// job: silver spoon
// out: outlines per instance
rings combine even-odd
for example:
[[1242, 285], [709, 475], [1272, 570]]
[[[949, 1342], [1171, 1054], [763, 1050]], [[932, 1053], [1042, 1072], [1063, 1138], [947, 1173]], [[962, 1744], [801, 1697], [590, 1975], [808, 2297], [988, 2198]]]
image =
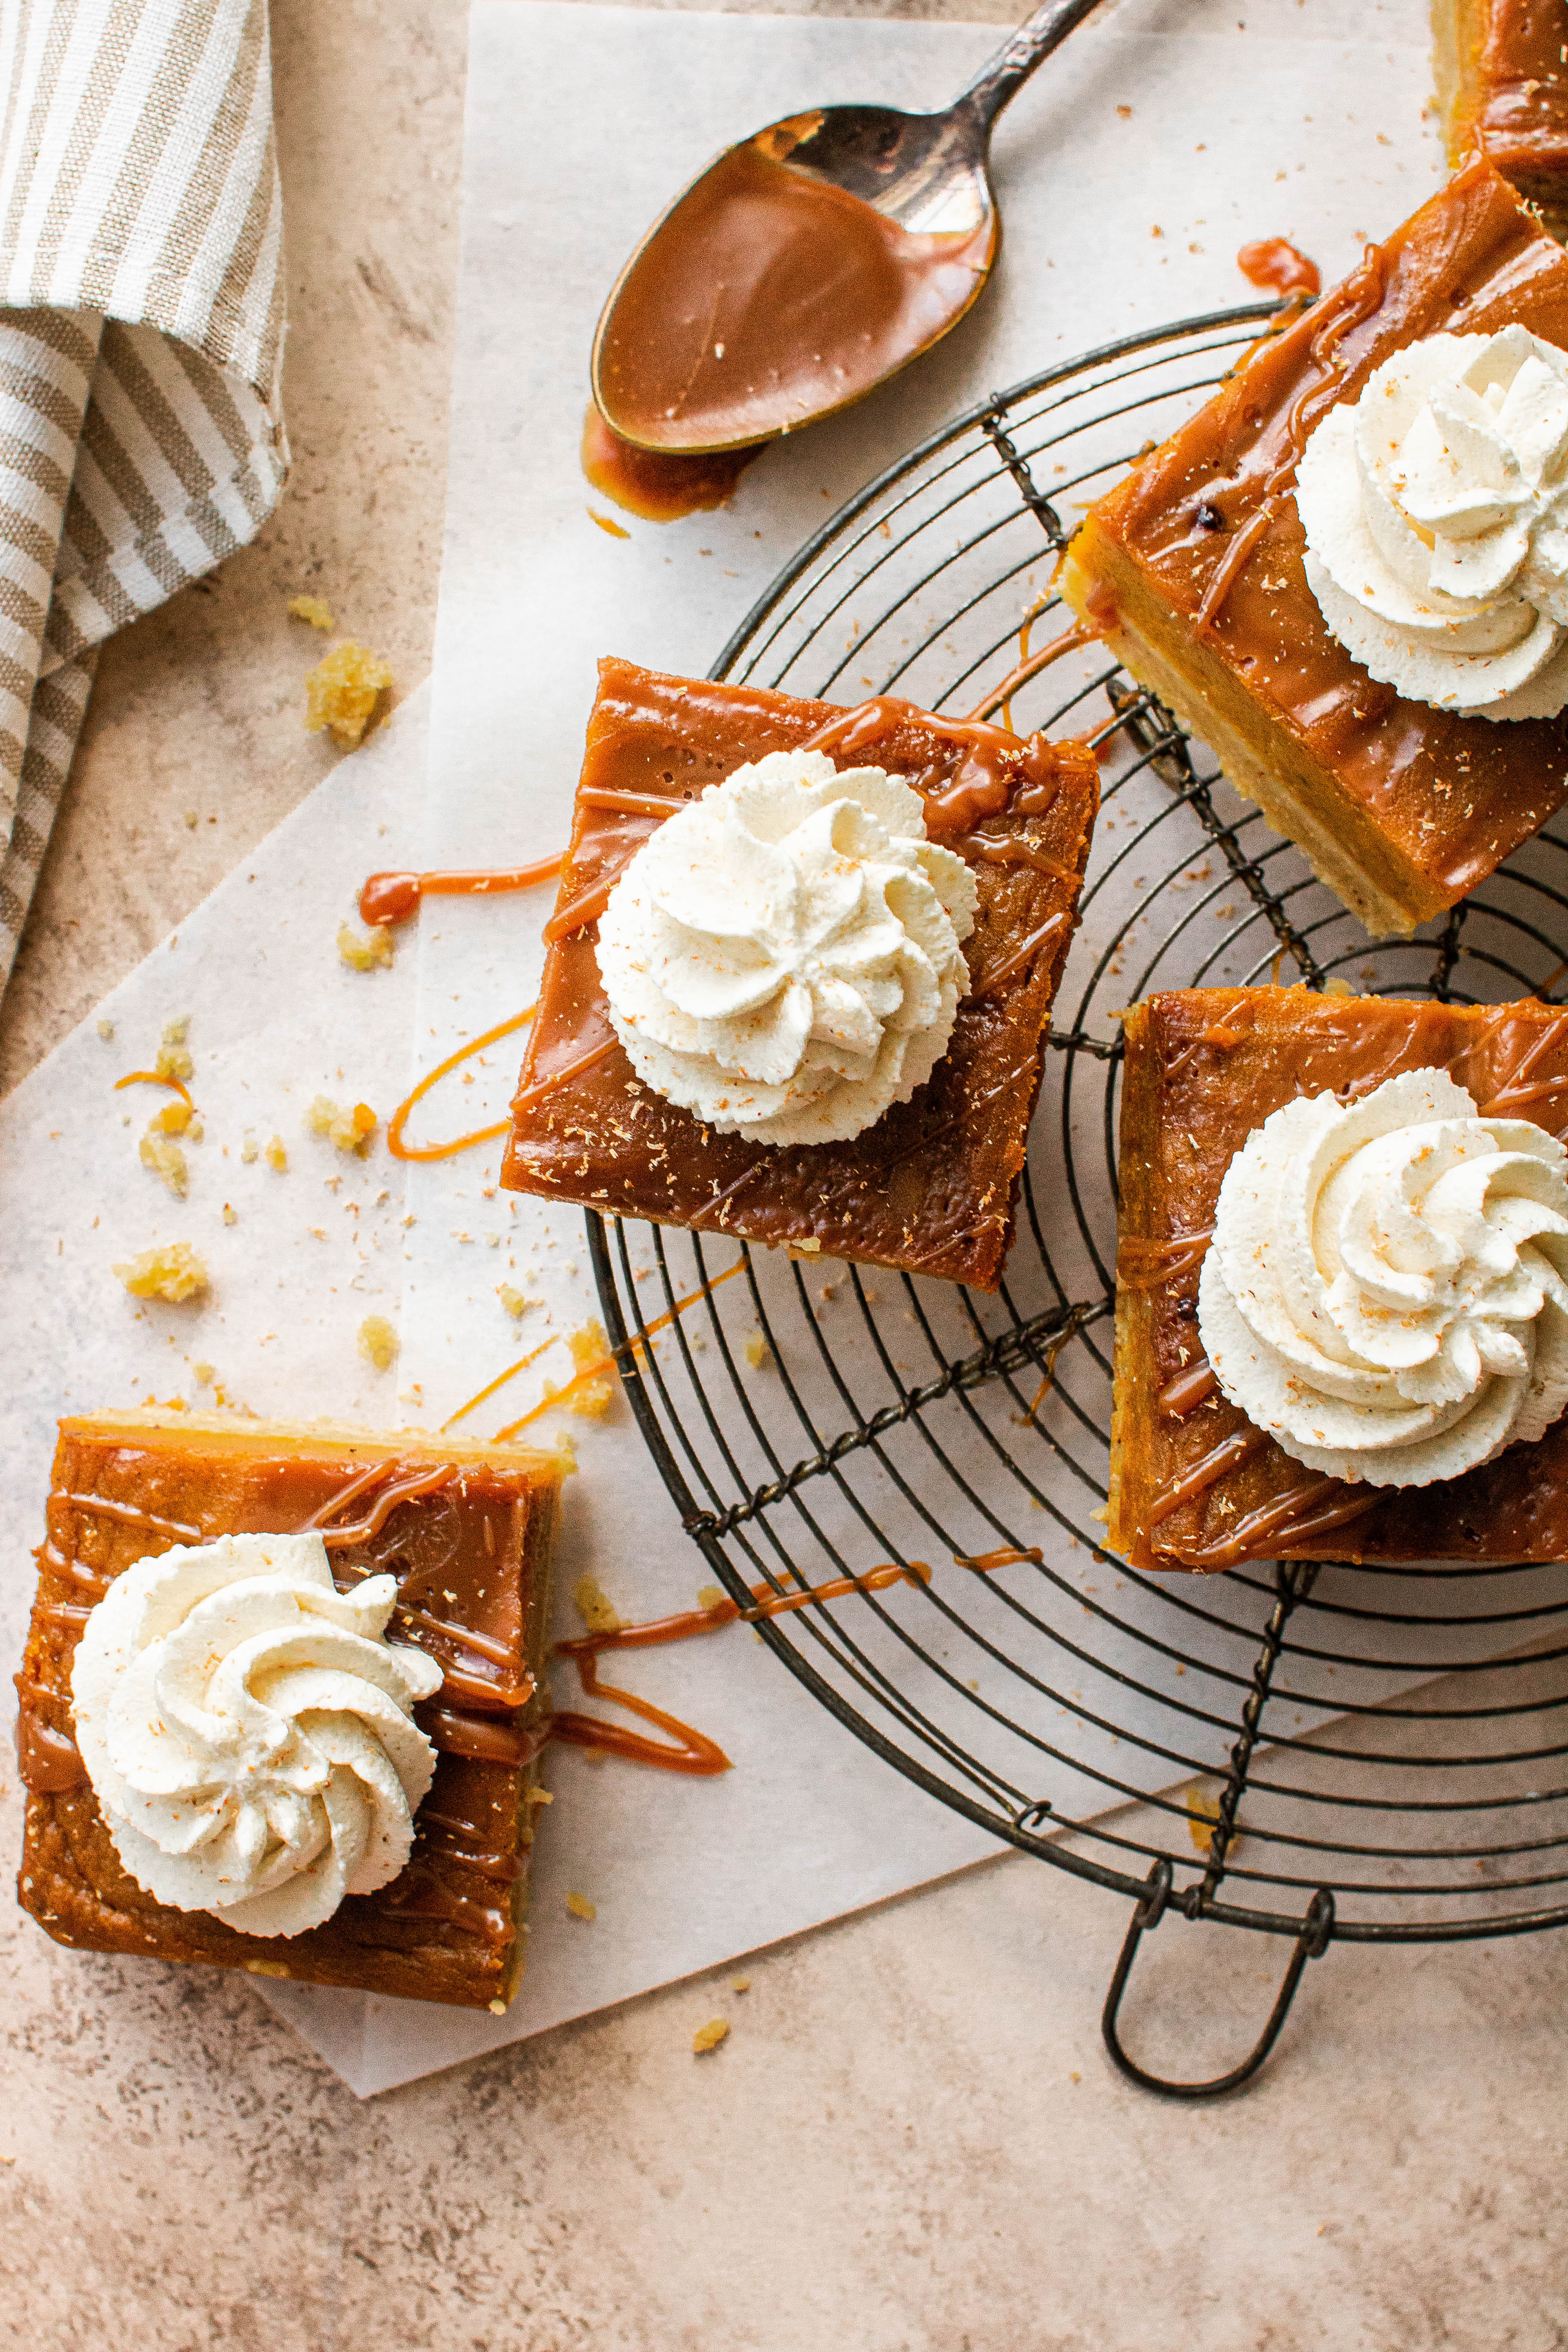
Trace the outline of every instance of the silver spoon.
[[[883, 107], [843, 105], [789, 117], [723, 152], [657, 222], [621, 274], [598, 320], [592, 360], [593, 398], [611, 430], [637, 448], [682, 456], [752, 447], [849, 405], [930, 348], [959, 321], [981, 293], [999, 252], [1001, 226], [989, 171], [990, 135], [1002, 110], [1034, 70], [1098, 5], [1098, 0], [1045, 0], [944, 112], [919, 116]], [[743, 217], [760, 236], [771, 189], [795, 240], [790, 254], [768, 253], [764, 236], [743, 252], [732, 243]], [[909, 295], [878, 334], [849, 330], [864, 314], [867, 289], [892, 299], [895, 279]], [[858, 199], [880, 220], [869, 221], [844, 198]]]

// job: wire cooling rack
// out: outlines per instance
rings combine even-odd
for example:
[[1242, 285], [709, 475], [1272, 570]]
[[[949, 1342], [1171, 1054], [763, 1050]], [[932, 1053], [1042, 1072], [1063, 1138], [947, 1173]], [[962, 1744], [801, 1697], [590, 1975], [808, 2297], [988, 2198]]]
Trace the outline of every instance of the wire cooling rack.
[[[733, 1598], [761, 1584], [786, 1593], [916, 1560], [931, 1577], [804, 1607], [759, 1629], [778, 1659], [861, 1739], [933, 1796], [1039, 1860], [1134, 1898], [1102, 2025], [1115, 2063], [1145, 2087], [1195, 2098], [1236, 2088], [1254, 2074], [1276, 2039], [1306, 1963], [1336, 1939], [1406, 1943], [1511, 1934], [1568, 1922], [1568, 1569], [1250, 1566], [1212, 1578], [1141, 1575], [1101, 1549], [1110, 1412], [1121, 1007], [1155, 989], [1298, 978], [1312, 988], [1474, 1003], [1553, 992], [1568, 969], [1568, 821], [1559, 820], [1447, 919], [1412, 941], [1375, 944], [1147, 694], [1090, 647], [1049, 666], [1014, 697], [1018, 728], [1090, 733], [1102, 748], [1104, 794], [1077, 939], [1061, 984], [1012, 1255], [1000, 1297], [590, 1215], [598, 1290], [640, 1429], [689, 1532]], [[949, 425], [875, 480], [800, 551], [728, 645], [711, 675], [852, 704], [890, 690], [939, 712], [972, 713], [1018, 663], [1026, 623], [1038, 649], [1067, 625], [1049, 575], [1079, 511], [1211, 392], [1270, 319], [1258, 305], [1181, 323], [1047, 371]], [[1117, 2021], [1134, 1952], [1165, 1912], [1293, 1939], [1274, 2011], [1247, 2059], [1209, 2083], [1163, 2081], [1126, 2055]], [[983, 1572], [961, 1563], [1006, 1550], [1040, 1555]]]

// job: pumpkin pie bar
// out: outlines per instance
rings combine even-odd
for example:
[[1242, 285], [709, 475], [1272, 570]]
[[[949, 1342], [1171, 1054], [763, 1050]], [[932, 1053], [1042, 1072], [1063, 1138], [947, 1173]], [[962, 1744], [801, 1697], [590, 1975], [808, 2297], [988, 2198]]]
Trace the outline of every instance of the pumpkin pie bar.
[[1154, 996], [1128, 1012], [1121, 1124], [1121, 1196], [1109, 1536], [1110, 1548], [1139, 1568], [1214, 1571], [1254, 1559], [1539, 1561], [1568, 1557], [1568, 1420], [1455, 1478], [1404, 1487], [1314, 1475], [1225, 1396], [1205, 1360], [1198, 1322], [1198, 1284], [1226, 1170], [1256, 1129], [1297, 1097], [1327, 1095], [1351, 1104], [1405, 1071], [1446, 1071], [1487, 1117], [1527, 1120], [1560, 1139], [1568, 1134], [1568, 1013], [1529, 999], [1489, 1008], [1319, 995], [1298, 987], [1176, 992]]
[[[1097, 762], [1089, 746], [934, 717], [892, 697], [850, 710], [758, 688], [691, 682], [606, 659], [589, 727], [571, 843], [501, 1176], [505, 1186], [596, 1210], [996, 1287], [1009, 1247], [1027, 1135], [1042, 1075], [1051, 1005], [1072, 933], [1098, 803]], [[596, 926], [615, 881], [663, 822], [767, 753], [820, 748], [840, 771], [874, 764], [923, 795], [929, 838], [959, 854], [973, 872], [978, 908], [964, 950], [970, 979], [947, 1047], [926, 1083], [849, 1140], [774, 1145], [721, 1131], [638, 1078], [611, 1024], [596, 950]]]
[[[452, 2004], [501, 2009], [513, 1994], [522, 1968], [522, 1923], [537, 1756], [549, 1726], [540, 1677], [562, 1463], [554, 1454], [405, 1433], [377, 1435], [337, 1425], [237, 1422], [224, 1414], [132, 1410], [73, 1417], [60, 1423], [35, 1607], [20, 1675], [18, 1747], [26, 1801], [19, 1900], [54, 1939], [71, 1948], [195, 1962]], [[154, 1898], [123, 1864], [77, 1741], [71, 1670], [89, 1617], [128, 1570], [175, 1548], [310, 1531], [321, 1535], [335, 1591], [349, 1595], [369, 1575], [391, 1574], [398, 1594], [385, 1637], [420, 1654], [419, 1681], [431, 1688], [412, 1717], [435, 1750], [434, 1776], [415, 1813], [413, 1852], [400, 1874], [371, 1894], [347, 1893], [325, 1922], [292, 1935], [246, 1933], [209, 1910], [175, 1908]]]
[[1458, 167], [1479, 149], [1523, 195], [1542, 208], [1557, 235], [1561, 234], [1568, 204], [1568, 21], [1554, 0], [1433, 0], [1432, 12], [1437, 95], [1450, 162]]
[[1568, 348], [1568, 257], [1490, 163], [1475, 161], [1302, 317], [1257, 345], [1217, 394], [1092, 509], [1065, 556], [1060, 583], [1068, 603], [1215, 753], [1237, 789], [1251, 796], [1373, 933], [1405, 933], [1451, 907], [1543, 824], [1568, 793], [1568, 719], [1500, 720], [1407, 699], [1371, 677], [1329, 631], [1305, 572], [1303, 529], [1292, 490], [1305, 442], [1334, 404], [1357, 398], [1375, 368], [1434, 333], [1485, 336], [1512, 325]]

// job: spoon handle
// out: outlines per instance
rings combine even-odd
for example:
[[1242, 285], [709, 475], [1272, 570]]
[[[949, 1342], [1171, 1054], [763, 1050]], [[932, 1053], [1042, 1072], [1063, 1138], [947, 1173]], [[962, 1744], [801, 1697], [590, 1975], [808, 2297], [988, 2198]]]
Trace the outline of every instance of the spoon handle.
[[1044, 0], [1044, 4], [1020, 26], [982, 68], [956, 102], [955, 109], [968, 108], [983, 131], [988, 131], [1008, 101], [1036, 68], [1098, 5], [1098, 0]]

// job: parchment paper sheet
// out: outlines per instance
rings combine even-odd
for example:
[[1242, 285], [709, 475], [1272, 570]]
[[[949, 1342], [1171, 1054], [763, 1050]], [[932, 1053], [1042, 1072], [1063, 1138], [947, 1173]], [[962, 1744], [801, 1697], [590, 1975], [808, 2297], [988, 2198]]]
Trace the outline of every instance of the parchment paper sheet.
[[[174, 1391], [202, 1402], [189, 1367], [211, 1361], [226, 1393], [258, 1410], [438, 1423], [489, 1377], [595, 1313], [578, 1217], [496, 1193], [494, 1152], [402, 1173], [380, 1148], [363, 1166], [300, 1132], [303, 1106], [319, 1091], [388, 1109], [417, 1069], [530, 1000], [546, 898], [435, 904], [420, 927], [417, 1012], [409, 945], [389, 972], [346, 972], [332, 937], [370, 864], [483, 863], [542, 855], [563, 839], [598, 653], [701, 672], [778, 564], [837, 501], [950, 411], [1045, 362], [1140, 325], [1247, 299], [1232, 257], [1243, 237], [1288, 232], [1336, 273], [1435, 183], [1425, 26], [1417, 7], [1313, 11], [1321, 39], [1260, 37], [1261, 22], [1300, 27], [1293, 6], [1249, 9], [1247, 34], [1081, 33], [1006, 118], [996, 155], [1008, 244], [999, 285], [928, 368], [831, 428], [767, 456], [725, 513], [613, 538], [575, 468], [587, 342], [600, 294], [642, 226], [709, 153], [746, 128], [807, 101], [874, 95], [917, 107], [942, 102], [995, 42], [995, 28], [660, 14], [481, 0], [474, 11], [452, 473], [426, 805], [419, 807], [425, 698], [415, 698], [107, 1003], [112, 1042], [86, 1024], [0, 1111], [16, 1365], [2, 1421], [18, 1495], [40, 1496], [59, 1410]], [[886, 1769], [741, 1633], [638, 1658], [626, 1681], [720, 1738], [737, 1769], [708, 1784], [552, 1757], [524, 1991], [505, 2020], [273, 1982], [258, 1988], [361, 2095], [370, 2094], [916, 1885], [994, 1850], [989, 1840]], [[570, 1482], [561, 1587], [591, 1566], [627, 1616], [690, 1605], [703, 1574], [621, 1405], [605, 1424], [575, 1423], [583, 1475]], [[113, 1076], [153, 1057], [163, 1020], [187, 1013], [207, 1141], [192, 1148], [190, 1199], [176, 1204], [135, 1160], [154, 1092], [109, 1093]], [[202, 1316], [128, 1303], [107, 1269], [153, 1238], [189, 1237], [214, 1265], [216, 1297]], [[425, 1105], [431, 1136], [500, 1116], [516, 1075], [516, 1038]], [[557, 1345], [464, 1425], [496, 1429], [571, 1369]], [[5, 1534], [5, 1632], [15, 1647], [31, 1584], [31, 1516]], [[404, 1349], [395, 1373], [377, 1379], [354, 1352], [363, 1314], [399, 1311]], [[237, 1159], [246, 1125], [289, 1146], [288, 1175]], [[495, 1296], [507, 1280], [539, 1300], [514, 1327]], [[573, 1888], [599, 1906], [591, 1927], [564, 1911]], [[592, 90], [591, 108], [540, 101]], [[1150, 0], [1139, 26], [1173, 19]], [[654, 116], [656, 141], [625, 135]]]

